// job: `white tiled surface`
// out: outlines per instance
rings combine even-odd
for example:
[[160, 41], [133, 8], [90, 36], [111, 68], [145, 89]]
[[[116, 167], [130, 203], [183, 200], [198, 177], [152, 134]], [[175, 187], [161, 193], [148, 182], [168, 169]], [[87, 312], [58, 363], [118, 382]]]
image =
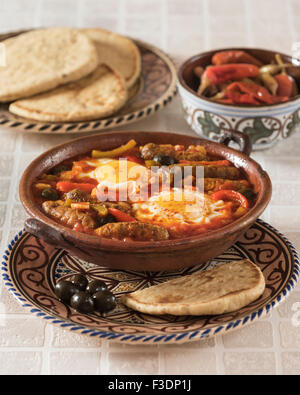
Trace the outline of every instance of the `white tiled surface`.
[[[291, 309], [300, 299], [300, 285], [291, 295], [271, 316], [241, 330], [211, 339], [180, 346], [171, 345], [146, 347], [120, 345], [72, 333], [54, 326], [41, 319], [32, 316], [19, 306], [4, 287], [0, 283], [0, 374], [196, 374], [300, 374], [300, 326], [293, 324], [292, 318], [297, 319], [297, 313]], [[169, 53], [178, 64], [187, 56], [212, 48], [240, 45], [266, 47], [289, 53], [293, 41], [300, 40], [300, 0], [77, 0], [2, 0], [0, 4], [0, 28], [2, 32], [20, 28], [56, 25], [91, 26], [100, 26], [153, 43]], [[44, 136], [20, 134], [0, 128], [0, 232], [2, 251], [18, 230], [22, 228], [25, 215], [19, 202], [17, 189], [20, 176], [24, 168], [35, 156], [51, 146], [69, 140], [71, 136]], [[274, 199], [262, 217], [286, 234], [300, 251], [300, 176], [300, 133], [266, 152], [254, 153], [253, 157], [260, 162], [271, 175], [274, 185]], [[166, 130], [192, 134], [182, 117], [178, 96], [165, 110], [143, 121], [130, 125], [127, 130]]]

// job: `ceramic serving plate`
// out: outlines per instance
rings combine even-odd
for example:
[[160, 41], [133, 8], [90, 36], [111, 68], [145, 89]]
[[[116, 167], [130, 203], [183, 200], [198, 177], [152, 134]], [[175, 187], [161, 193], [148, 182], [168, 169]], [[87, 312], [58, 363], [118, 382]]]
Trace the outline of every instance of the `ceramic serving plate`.
[[[201, 266], [170, 272], [137, 272], [129, 270], [114, 270], [88, 263], [73, 257], [62, 249], [58, 249], [22, 230], [9, 245], [4, 255], [2, 265], [3, 280], [9, 290], [23, 306], [27, 308], [34, 314], [52, 323], [75, 332], [87, 335], [130, 344], [184, 343], [226, 333], [249, 324], [265, 316], [289, 294], [298, 280], [300, 267], [299, 259], [293, 245], [275, 229], [259, 219], [234, 245], [223, 254]], [[223, 263], [248, 258], [259, 266], [265, 276], [266, 286], [264, 294], [257, 300], [236, 312], [215, 316], [206, 316], [196, 317], [192, 316], [174, 317], [169, 315], [161, 316], [148, 315], [136, 312], [119, 303], [116, 309], [105, 317], [95, 314], [81, 314], [59, 301], [53, 291], [55, 283], [61, 278], [66, 279], [76, 272], [87, 275], [89, 279], [100, 279], [105, 281], [109, 289], [113, 291], [118, 299], [122, 294], [160, 283], [172, 278], [193, 273], [198, 270], [204, 270]]]
[[[169, 57], [156, 47], [140, 41], [134, 40], [141, 53], [142, 61], [142, 69], [139, 81], [134, 86], [129, 93], [130, 98], [126, 105], [116, 114], [110, 117], [97, 120], [68, 123], [54, 123], [37, 121], [24, 118], [13, 114], [8, 111], [8, 104], [4, 103], [0, 103], [0, 125], [26, 133], [61, 134], [67, 133], [72, 134], [103, 130], [114, 127], [121, 126], [143, 119], [153, 114], [167, 105], [172, 99], [176, 92], [176, 69]], [[0, 35], [0, 42], [6, 39], [17, 35], [25, 31], [16, 32]]]

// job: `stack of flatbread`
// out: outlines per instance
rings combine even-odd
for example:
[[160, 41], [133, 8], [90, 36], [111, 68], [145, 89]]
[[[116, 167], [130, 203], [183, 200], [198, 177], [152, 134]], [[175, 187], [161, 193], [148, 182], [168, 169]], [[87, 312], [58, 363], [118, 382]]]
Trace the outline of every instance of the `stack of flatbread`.
[[71, 122], [98, 119], [113, 115], [123, 107], [130, 96], [130, 91], [137, 82], [141, 72], [141, 56], [139, 50], [132, 40], [112, 32], [97, 28], [93, 29], [78, 29], [63, 27], [32, 30], [1, 42], [5, 47], [6, 66], [0, 67], [0, 102], [10, 102], [9, 111], [20, 116], [40, 121], [55, 122]]

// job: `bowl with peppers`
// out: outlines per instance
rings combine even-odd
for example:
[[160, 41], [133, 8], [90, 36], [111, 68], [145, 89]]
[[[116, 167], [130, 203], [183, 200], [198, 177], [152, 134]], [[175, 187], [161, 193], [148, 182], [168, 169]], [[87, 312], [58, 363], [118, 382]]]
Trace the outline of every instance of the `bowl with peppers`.
[[249, 48], [238, 48], [236, 49], [223, 49], [201, 53], [190, 58], [181, 65], [178, 72], [178, 88], [182, 101], [184, 115], [187, 122], [196, 133], [209, 140], [218, 141], [224, 131], [233, 130], [247, 135], [251, 140], [254, 150], [268, 149], [281, 140], [286, 139], [299, 129], [300, 121], [300, 60], [278, 52], [261, 49]]

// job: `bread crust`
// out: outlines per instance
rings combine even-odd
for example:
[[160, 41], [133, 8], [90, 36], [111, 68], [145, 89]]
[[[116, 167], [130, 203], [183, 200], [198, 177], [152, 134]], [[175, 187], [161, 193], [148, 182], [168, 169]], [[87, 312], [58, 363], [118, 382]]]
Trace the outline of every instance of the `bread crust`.
[[95, 70], [98, 65], [99, 61], [96, 49], [92, 41], [85, 35], [76, 29], [64, 27], [34, 30], [24, 33], [12, 38], [3, 41], [2, 43], [5, 47], [6, 59], [6, 67], [0, 67], [0, 102], [7, 102], [30, 96], [53, 89], [63, 84], [80, 79]]
[[78, 81], [62, 86], [50, 91], [11, 103], [9, 107], [9, 111], [17, 115], [39, 121], [56, 122], [65, 122], [84, 121], [103, 118], [112, 115], [122, 107], [126, 103], [128, 95], [124, 80], [121, 75], [116, 72], [106, 65], [102, 64], [93, 72], [88, 76]]
[[81, 31], [91, 39], [95, 45], [98, 52], [99, 60], [100, 63], [105, 63], [122, 75], [125, 81], [127, 88], [131, 88], [135, 84], [139, 77], [141, 72], [141, 56], [138, 48], [133, 41], [121, 35], [104, 29], [96, 28], [81, 29]]
[[122, 296], [121, 301], [127, 306], [140, 312], [156, 315], [168, 314], [173, 315], [193, 315], [197, 316], [204, 315], [215, 315], [222, 314], [238, 310], [252, 302], [262, 295], [265, 289], [265, 279], [259, 267], [247, 259], [239, 261], [235, 261], [223, 264], [209, 270], [197, 272], [193, 274], [170, 280], [164, 283], [160, 284]]

